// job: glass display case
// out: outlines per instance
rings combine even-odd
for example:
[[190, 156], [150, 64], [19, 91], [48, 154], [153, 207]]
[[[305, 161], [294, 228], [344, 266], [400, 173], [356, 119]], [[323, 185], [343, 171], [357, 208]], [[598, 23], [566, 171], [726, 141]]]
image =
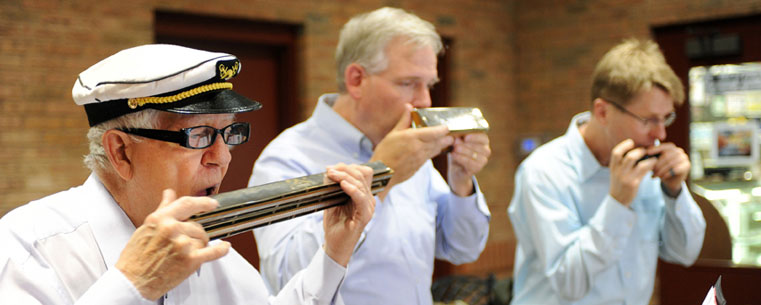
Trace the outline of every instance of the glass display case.
[[690, 129], [690, 155], [692, 166], [690, 177], [693, 191], [709, 200], [726, 221], [732, 242], [732, 261], [739, 264], [761, 265], [761, 164], [759, 160], [761, 129], [761, 63], [745, 63], [734, 65], [721, 65], [692, 67], [689, 73], [689, 99], [691, 116]]

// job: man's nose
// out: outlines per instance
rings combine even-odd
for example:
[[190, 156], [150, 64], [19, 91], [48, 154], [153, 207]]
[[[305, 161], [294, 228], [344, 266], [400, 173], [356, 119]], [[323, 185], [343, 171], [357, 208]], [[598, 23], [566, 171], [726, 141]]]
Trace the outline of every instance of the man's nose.
[[656, 124], [651, 125], [653, 126], [649, 126], [650, 128], [650, 133], [651, 137], [655, 138], [661, 141], [664, 141], [666, 137], [666, 127], [664, 123], [665, 122], [659, 122]]
[[225, 143], [222, 135], [218, 135], [211, 146], [207, 147], [203, 157], [202, 161], [204, 165], [217, 165], [225, 167], [230, 163], [231, 159], [231, 153], [229, 148], [227, 144]]
[[417, 88], [415, 95], [415, 98], [412, 103], [412, 106], [416, 108], [424, 108], [431, 107], [432, 103], [430, 93], [430, 89], [426, 85], [422, 85]]

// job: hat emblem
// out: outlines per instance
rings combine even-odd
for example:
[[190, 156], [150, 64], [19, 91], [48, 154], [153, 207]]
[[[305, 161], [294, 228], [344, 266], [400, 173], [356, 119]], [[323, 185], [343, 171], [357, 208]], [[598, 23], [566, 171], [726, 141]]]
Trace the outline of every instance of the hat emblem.
[[239, 69], [239, 61], [235, 60], [233, 64], [228, 64], [231, 62], [227, 61], [228, 66], [227, 64], [226, 66], [226, 62], [220, 62], [218, 66], [220, 79], [227, 80], [231, 78], [237, 74]]

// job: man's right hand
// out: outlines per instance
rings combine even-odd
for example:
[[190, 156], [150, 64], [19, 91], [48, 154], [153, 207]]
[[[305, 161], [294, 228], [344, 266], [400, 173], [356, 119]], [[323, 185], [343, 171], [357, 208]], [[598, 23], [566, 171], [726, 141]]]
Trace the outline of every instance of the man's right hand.
[[628, 139], [616, 145], [612, 150], [611, 158], [609, 163], [610, 175], [610, 195], [618, 201], [628, 207], [636, 196], [640, 183], [645, 175], [652, 170], [656, 163], [657, 158], [650, 158], [637, 162], [641, 158], [646, 155], [646, 149], [641, 147], [635, 148], [634, 140]]
[[177, 199], [174, 190], [168, 189], [163, 192], [162, 202], [156, 210], [146, 217], [145, 221], [133, 234], [119, 257], [116, 266], [146, 299], [155, 300], [179, 284], [200, 267], [202, 263], [218, 259], [227, 253], [230, 247], [229, 242], [221, 242], [212, 246], [208, 245], [209, 239], [207, 234], [198, 223], [187, 221], [190, 216], [198, 213], [212, 210], [218, 206], [218, 202], [208, 197], [184, 197]]
[[373, 155], [370, 161], [381, 161], [389, 167], [394, 170], [394, 174], [384, 191], [378, 195], [382, 200], [393, 185], [403, 182], [409, 178], [428, 160], [439, 154], [446, 148], [450, 146], [454, 143], [454, 137], [448, 135], [448, 128], [445, 126], [440, 126], [420, 128], [413, 129], [409, 128], [411, 123], [411, 106], [408, 106], [395, 126], [381, 141], [375, 148]]

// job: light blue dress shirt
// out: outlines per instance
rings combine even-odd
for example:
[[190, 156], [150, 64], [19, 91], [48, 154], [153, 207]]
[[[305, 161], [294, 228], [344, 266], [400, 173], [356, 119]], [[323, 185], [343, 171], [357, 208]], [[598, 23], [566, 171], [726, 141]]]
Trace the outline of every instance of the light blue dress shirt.
[[701, 250], [705, 227], [705, 223], [701, 210], [691, 197], [685, 184], [676, 200], [663, 193], [659, 179], [646, 175], [630, 208], [623, 205], [609, 195], [610, 170], [601, 166], [585, 143], [578, 129], [579, 124], [587, 121], [591, 115], [586, 112], [574, 117], [566, 134], [538, 148], [520, 166], [516, 174], [514, 195], [508, 210], [518, 241], [515, 259], [513, 304], [649, 304], [652, 293], [658, 256], [667, 261], [687, 265], [693, 264]]
[[[484, 247], [488, 236], [490, 214], [483, 195], [476, 185], [476, 193], [468, 197], [459, 197], [453, 194], [447, 184], [429, 160], [408, 180], [395, 186], [382, 202], [377, 202], [374, 216], [365, 229], [349, 264], [346, 277], [340, 292], [346, 304], [432, 304], [431, 285], [434, 257], [447, 260], [456, 264], [471, 262], [477, 259]], [[312, 116], [306, 121], [286, 130], [267, 146], [255, 164], [249, 185], [256, 185], [295, 177], [324, 172], [327, 166], [341, 162], [349, 164], [368, 162], [372, 155], [373, 146], [369, 139], [331, 108], [337, 94], [322, 95]], [[322, 212], [309, 215], [255, 230], [261, 263], [261, 272], [272, 291], [277, 291], [298, 271], [306, 267], [309, 260], [324, 242]]]

